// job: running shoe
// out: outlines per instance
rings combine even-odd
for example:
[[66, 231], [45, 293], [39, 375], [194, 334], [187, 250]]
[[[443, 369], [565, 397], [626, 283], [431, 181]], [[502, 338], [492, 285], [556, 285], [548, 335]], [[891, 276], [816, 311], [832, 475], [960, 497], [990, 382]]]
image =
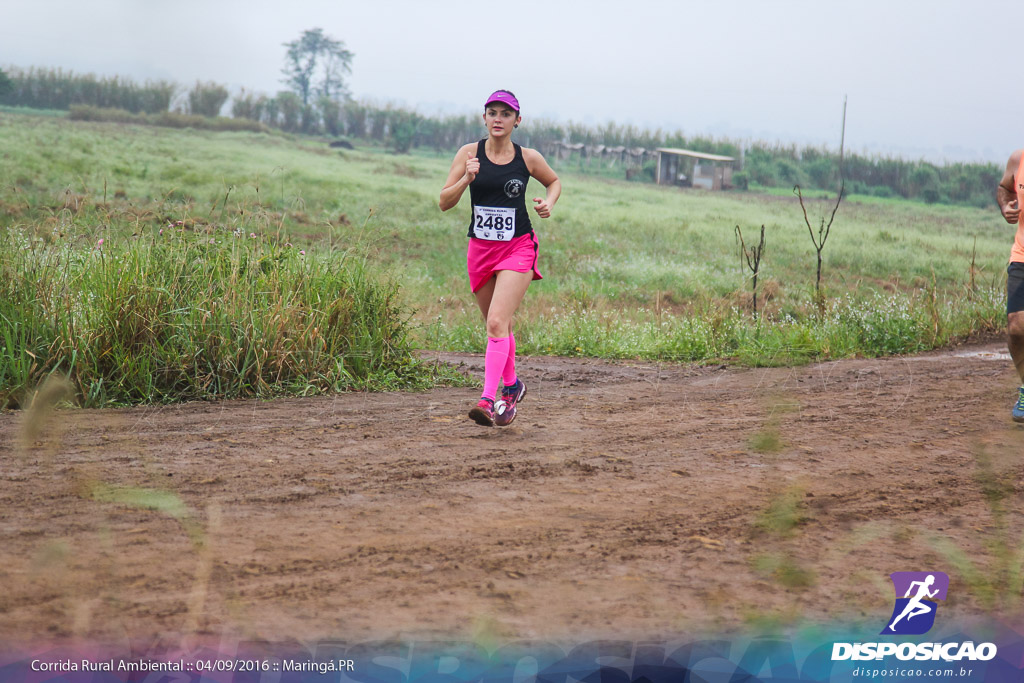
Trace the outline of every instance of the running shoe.
[[498, 426], [508, 426], [514, 421], [517, 411], [517, 404], [525, 398], [527, 392], [525, 384], [520, 378], [515, 383], [509, 387], [502, 388], [502, 396], [500, 400], [495, 403], [495, 424]]
[[482, 426], [494, 426], [495, 422], [495, 413], [494, 402], [489, 399], [481, 398], [475, 407], [469, 411], [469, 417]]
[[1012, 410], [1012, 420], [1019, 423], [1024, 423], [1024, 385], [1018, 389], [1019, 394], [1018, 398]]

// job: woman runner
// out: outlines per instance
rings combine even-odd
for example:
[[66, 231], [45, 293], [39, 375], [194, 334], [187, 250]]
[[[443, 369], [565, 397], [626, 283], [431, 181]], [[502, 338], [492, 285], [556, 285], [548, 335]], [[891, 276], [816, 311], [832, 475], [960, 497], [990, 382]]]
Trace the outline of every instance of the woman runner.
[[[520, 106], [514, 94], [505, 89], [493, 93], [485, 103], [483, 118], [488, 134], [485, 139], [465, 145], [457, 152], [445, 185], [440, 194], [440, 209], [446, 211], [457, 205], [466, 188], [470, 189], [472, 210], [467, 257], [467, 266], [471, 289], [486, 322], [487, 343], [482, 397], [469, 413], [470, 418], [484, 426], [507, 426], [516, 418], [516, 406], [526, 396], [526, 387], [515, 371], [515, 339], [512, 332], [512, 319], [531, 281], [542, 277], [537, 269], [538, 242], [526, 208], [525, 191], [529, 178], [533, 177], [546, 187], [546, 197], [533, 199], [538, 217], [548, 218], [561, 192], [560, 180], [539, 152], [511, 142], [511, 132], [521, 123]], [[499, 381], [503, 384], [501, 399], [495, 402]]]

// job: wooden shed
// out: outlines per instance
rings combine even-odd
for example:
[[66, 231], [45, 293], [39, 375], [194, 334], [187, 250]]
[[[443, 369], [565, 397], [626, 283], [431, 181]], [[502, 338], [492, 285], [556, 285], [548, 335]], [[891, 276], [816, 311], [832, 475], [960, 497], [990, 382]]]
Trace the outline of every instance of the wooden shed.
[[675, 185], [687, 187], [698, 187], [711, 190], [719, 190], [732, 187], [733, 157], [711, 154], [676, 148], [657, 148], [657, 159], [656, 184]]

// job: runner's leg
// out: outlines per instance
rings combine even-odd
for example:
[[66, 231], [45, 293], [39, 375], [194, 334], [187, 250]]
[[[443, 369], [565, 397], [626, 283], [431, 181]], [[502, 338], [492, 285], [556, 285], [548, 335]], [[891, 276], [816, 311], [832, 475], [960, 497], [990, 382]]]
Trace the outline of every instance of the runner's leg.
[[1008, 314], [1008, 349], [1022, 384], [1024, 384], [1024, 311], [1017, 311]]
[[516, 383], [517, 379], [515, 368], [515, 359], [516, 347], [514, 335], [510, 326], [508, 339], [509, 343], [508, 356], [502, 374], [502, 382], [505, 387], [510, 387]]
[[1015, 422], [1024, 423], [1024, 264], [1012, 261], [1007, 268], [1007, 346], [1021, 382], [1018, 392], [1017, 399], [1011, 411], [1012, 418]]
[[[515, 362], [516, 346], [515, 339], [511, 324], [510, 324], [508, 337], [509, 345], [508, 358], [502, 371], [502, 382], [505, 387], [509, 387], [516, 383], [517, 379], [515, 368]], [[486, 322], [488, 315], [488, 311], [493, 294], [496, 281], [496, 277], [490, 280], [479, 290], [475, 293], [478, 306]]]
[[485, 321], [486, 321], [491, 300], [493, 295], [496, 282], [496, 276], [489, 279], [483, 286], [474, 293], [476, 301]]
[[485, 376], [483, 397], [493, 399], [497, 391], [498, 382], [507, 365], [509, 356], [509, 337], [511, 333], [511, 320], [523, 297], [532, 279], [532, 272], [521, 273], [514, 271], [499, 271], [496, 276], [476, 292], [477, 303], [486, 320], [486, 329], [488, 341], [485, 357]]
[[[511, 333], [511, 323], [513, 315], [518, 308], [533, 278], [532, 271], [522, 273], [514, 271], [499, 271], [493, 281], [493, 288], [485, 314], [487, 335], [492, 338], [507, 338]], [[483, 306], [478, 295], [478, 304], [483, 312]], [[488, 286], [484, 285], [478, 293], [482, 291]]]
[[507, 360], [508, 350], [508, 339], [488, 337], [485, 355], [485, 374], [483, 391], [481, 397], [488, 399], [493, 402], [495, 399], [502, 368]]

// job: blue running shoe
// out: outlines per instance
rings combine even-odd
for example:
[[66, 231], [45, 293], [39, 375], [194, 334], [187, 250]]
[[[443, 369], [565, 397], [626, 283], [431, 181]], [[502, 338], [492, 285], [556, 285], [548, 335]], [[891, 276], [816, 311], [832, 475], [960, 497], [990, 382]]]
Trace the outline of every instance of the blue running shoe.
[[502, 392], [501, 399], [495, 403], [495, 416], [494, 421], [497, 426], [508, 426], [514, 421], [517, 411], [517, 404], [525, 398], [527, 392], [525, 384], [522, 380], [517, 378], [517, 381], [509, 387], [503, 387]]
[[1024, 385], [1018, 389], [1019, 394], [1018, 398], [1012, 410], [1012, 418], [1014, 422], [1024, 423]]

